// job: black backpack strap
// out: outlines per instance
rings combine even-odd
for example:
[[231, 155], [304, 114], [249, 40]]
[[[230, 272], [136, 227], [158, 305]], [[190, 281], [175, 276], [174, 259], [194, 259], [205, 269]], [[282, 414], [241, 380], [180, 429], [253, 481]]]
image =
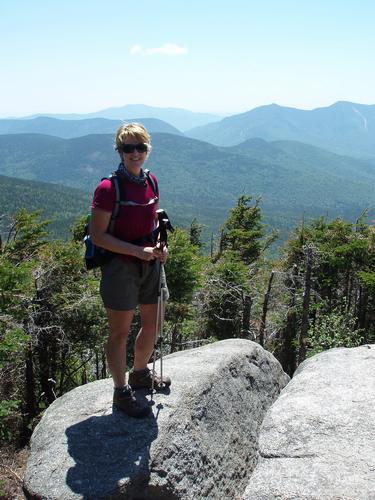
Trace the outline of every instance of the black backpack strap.
[[[109, 178], [108, 178], [112, 183], [115, 189], [116, 198], [115, 199], [115, 203], [112, 212], [110, 222], [108, 228], [108, 232], [113, 235], [115, 221], [119, 213], [120, 207], [123, 205], [132, 205], [132, 202], [126, 202], [125, 197], [123, 190], [123, 184], [120, 180], [119, 176], [117, 172], [113, 172]], [[144, 171], [150, 186], [155, 196], [156, 199], [150, 200], [150, 204], [154, 203], [158, 201], [158, 190], [155, 182], [148, 169], [145, 169]]]
[[113, 207], [110, 222], [108, 227], [108, 231], [111, 235], [112, 234], [114, 230], [114, 225], [120, 209], [121, 203], [124, 199], [122, 187], [119, 178], [116, 174], [117, 173], [113, 173], [109, 178], [109, 179], [112, 183], [115, 189], [116, 198], [115, 199], [115, 203]]
[[155, 196], [158, 198], [159, 196], [158, 190], [154, 180], [149, 170], [145, 168], [144, 172]]

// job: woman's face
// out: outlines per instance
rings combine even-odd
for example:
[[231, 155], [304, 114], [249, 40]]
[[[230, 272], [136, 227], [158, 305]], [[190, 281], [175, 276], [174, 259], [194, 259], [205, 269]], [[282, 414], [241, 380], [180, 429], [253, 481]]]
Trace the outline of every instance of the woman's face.
[[142, 166], [147, 158], [147, 148], [144, 148], [144, 143], [140, 142], [134, 138], [127, 138], [123, 143], [124, 145], [135, 146], [139, 147], [128, 148], [130, 152], [121, 151], [121, 156], [123, 160], [124, 165], [129, 171], [135, 175], [138, 175]]

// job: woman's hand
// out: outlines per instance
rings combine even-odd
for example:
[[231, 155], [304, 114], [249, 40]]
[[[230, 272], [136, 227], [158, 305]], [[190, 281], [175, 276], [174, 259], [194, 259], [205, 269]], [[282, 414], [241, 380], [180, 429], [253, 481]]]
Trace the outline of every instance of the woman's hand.
[[164, 264], [166, 261], [168, 257], [168, 249], [165, 244], [161, 244], [159, 241], [154, 248], [154, 254], [157, 259], [162, 263]]
[[[163, 245], [162, 249], [161, 251], [159, 246], [159, 249], [160, 255], [159, 259], [161, 262], [161, 263], [165, 264], [167, 260], [169, 252], [167, 246]], [[158, 246], [161, 244], [156, 245]]]
[[158, 242], [156, 246], [154, 248], [154, 256], [164, 265], [168, 257], [168, 249], [165, 245]]
[[156, 247], [140, 247], [139, 250], [139, 255], [136, 256], [142, 260], [147, 261], [149, 261], [153, 260], [158, 257], [157, 256]]
[[140, 253], [139, 258], [146, 261], [152, 261], [150, 260], [158, 259], [161, 263], [165, 263], [168, 257], [168, 250], [166, 246], [164, 244], [161, 249], [161, 246], [159, 242], [155, 247], [146, 247], [140, 248]]

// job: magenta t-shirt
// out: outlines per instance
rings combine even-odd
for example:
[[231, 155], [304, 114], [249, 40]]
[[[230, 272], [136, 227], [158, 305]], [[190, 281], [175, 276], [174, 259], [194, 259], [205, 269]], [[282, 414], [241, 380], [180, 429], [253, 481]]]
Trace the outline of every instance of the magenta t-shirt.
[[[146, 205], [146, 206], [121, 206], [118, 215], [115, 220], [114, 230], [113, 235], [123, 241], [131, 243], [150, 234], [156, 228], [156, 215], [157, 203], [147, 205], [146, 204], [156, 196], [148, 181], [145, 186], [128, 181], [120, 177], [120, 179], [124, 200], [133, 202]], [[104, 179], [98, 186], [95, 191], [91, 207], [101, 209], [111, 213], [115, 204], [116, 198], [115, 188], [112, 182], [108, 179]], [[155, 184], [158, 195], [158, 186], [157, 181], [154, 175], [151, 174]]]

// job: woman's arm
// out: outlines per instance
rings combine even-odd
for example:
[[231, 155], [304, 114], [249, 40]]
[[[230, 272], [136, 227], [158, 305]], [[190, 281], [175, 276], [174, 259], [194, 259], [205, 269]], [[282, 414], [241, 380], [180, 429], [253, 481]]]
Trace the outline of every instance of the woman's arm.
[[146, 261], [152, 260], [156, 258], [160, 258], [160, 250], [153, 247], [142, 247], [120, 240], [107, 232], [111, 216], [111, 213], [97, 208], [93, 208], [91, 213], [90, 228], [90, 234], [94, 244], [113, 252], [126, 255], [133, 256]]

